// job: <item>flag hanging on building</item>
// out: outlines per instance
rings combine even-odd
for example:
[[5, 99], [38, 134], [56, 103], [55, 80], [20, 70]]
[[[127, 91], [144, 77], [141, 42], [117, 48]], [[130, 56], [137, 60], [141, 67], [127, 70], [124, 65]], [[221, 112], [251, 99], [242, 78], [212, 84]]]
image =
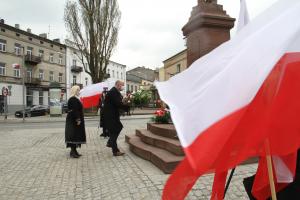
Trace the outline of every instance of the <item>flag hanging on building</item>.
[[[223, 180], [228, 170], [250, 157], [255, 156], [265, 156], [264, 145], [266, 140], [270, 142], [271, 155], [283, 156], [295, 153], [300, 146], [300, 91], [300, 25], [299, 21], [300, 15], [300, 0], [290, 0], [287, 4], [286, 0], [280, 0], [241, 30], [234, 38], [218, 47], [213, 51], [194, 62], [189, 69], [173, 77], [167, 82], [156, 83], [160, 96], [170, 107], [171, 115], [186, 156], [170, 177], [165, 186], [162, 199], [183, 199], [199, 177], [205, 173], [214, 171], [217, 175], [215, 179]], [[226, 182], [219, 181], [220, 185], [214, 185], [212, 199], [223, 199], [221, 190]]]
[[20, 64], [16, 63], [14, 63], [13, 65], [12, 63], [12, 67], [15, 69], [20, 69]]

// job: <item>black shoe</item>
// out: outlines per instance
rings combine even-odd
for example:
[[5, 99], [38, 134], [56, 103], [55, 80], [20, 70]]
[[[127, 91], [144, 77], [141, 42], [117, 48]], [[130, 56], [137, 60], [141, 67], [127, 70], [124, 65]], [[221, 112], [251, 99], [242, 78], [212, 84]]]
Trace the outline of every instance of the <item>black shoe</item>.
[[111, 146], [108, 142], [106, 145], [106, 147], [112, 148], [111, 147]]
[[70, 157], [73, 158], [79, 158], [79, 154], [78, 156], [75, 152], [70, 152]]
[[105, 134], [103, 133], [99, 135], [101, 136], [99, 137], [105, 137]]
[[75, 150], [75, 154], [79, 157], [83, 155], [79, 154], [77, 150]]
[[126, 155], [124, 154], [126, 153], [122, 152], [118, 151], [120, 152], [113, 153], [113, 156], [121, 156]]

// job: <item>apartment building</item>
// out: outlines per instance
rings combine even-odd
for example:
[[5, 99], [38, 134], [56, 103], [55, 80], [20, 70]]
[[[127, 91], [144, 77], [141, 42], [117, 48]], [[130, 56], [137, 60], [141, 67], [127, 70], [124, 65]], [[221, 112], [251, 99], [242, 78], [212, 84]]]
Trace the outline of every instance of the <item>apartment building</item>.
[[[21, 29], [20, 25], [11, 26], [5, 23], [4, 19], [0, 19], [0, 88], [7, 87], [10, 89], [10, 96], [8, 96], [8, 110], [11, 114], [16, 110], [21, 109], [23, 104], [23, 80], [24, 82], [24, 98], [26, 106], [37, 105], [49, 105], [49, 89], [53, 87], [62, 89], [62, 94], [61, 98], [65, 98], [64, 94], [66, 86], [66, 66], [66, 46], [60, 43], [59, 39], [51, 40], [47, 38], [47, 34], [43, 34], [37, 35], [32, 33], [30, 29], [24, 30]], [[4, 98], [0, 95], [0, 101]]]

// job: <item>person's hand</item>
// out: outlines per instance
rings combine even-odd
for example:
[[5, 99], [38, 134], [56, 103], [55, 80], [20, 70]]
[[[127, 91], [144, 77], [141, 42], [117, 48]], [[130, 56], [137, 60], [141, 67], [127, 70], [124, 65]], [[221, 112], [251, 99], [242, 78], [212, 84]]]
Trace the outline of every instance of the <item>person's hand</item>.
[[78, 127], [81, 123], [81, 121], [79, 119], [77, 122]]

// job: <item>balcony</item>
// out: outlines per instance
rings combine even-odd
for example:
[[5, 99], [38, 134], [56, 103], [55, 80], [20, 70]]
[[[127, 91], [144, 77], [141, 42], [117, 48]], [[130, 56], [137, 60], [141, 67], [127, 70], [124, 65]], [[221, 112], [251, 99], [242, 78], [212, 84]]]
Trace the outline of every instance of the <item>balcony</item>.
[[41, 80], [39, 78], [25, 77], [25, 81], [24, 79], [25, 83], [25, 84], [32, 85], [40, 85], [41, 84]]
[[79, 73], [83, 71], [83, 68], [80, 66], [73, 65], [72, 67], [71, 65], [71, 71], [75, 73]]
[[36, 65], [40, 63], [41, 61], [41, 57], [37, 56], [33, 56], [33, 55], [28, 54], [26, 55], [25, 56], [25, 62], [31, 64]]

